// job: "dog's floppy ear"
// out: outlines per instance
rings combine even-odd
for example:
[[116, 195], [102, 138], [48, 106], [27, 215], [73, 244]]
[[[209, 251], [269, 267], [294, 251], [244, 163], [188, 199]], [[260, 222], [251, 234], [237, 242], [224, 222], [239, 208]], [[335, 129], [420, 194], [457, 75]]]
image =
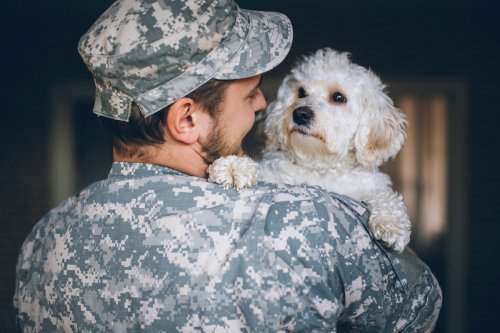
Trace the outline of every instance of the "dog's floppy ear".
[[368, 87], [363, 93], [363, 100], [361, 104], [361, 117], [359, 127], [356, 133], [354, 143], [356, 150], [356, 156], [359, 163], [365, 166], [379, 166], [388, 159], [395, 156], [401, 148], [404, 143], [406, 137], [405, 130], [407, 123], [405, 115], [399, 109], [394, 106], [392, 101], [383, 91], [383, 87], [379, 89], [375, 87]]

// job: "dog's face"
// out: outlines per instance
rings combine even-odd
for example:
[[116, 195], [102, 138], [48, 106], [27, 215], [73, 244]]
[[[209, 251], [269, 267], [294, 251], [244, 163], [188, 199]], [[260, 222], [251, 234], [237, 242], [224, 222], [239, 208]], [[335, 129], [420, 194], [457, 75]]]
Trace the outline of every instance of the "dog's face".
[[287, 151], [298, 163], [333, 163], [340, 162], [348, 156], [353, 157], [357, 163], [367, 166], [378, 166], [399, 151], [405, 139], [404, 129], [406, 124], [405, 117], [393, 104], [391, 100], [383, 91], [384, 87], [376, 75], [362, 67], [351, 63], [347, 53], [339, 53], [330, 49], [322, 49], [298, 64], [285, 79], [278, 91], [278, 99], [271, 104], [266, 112], [266, 118], [264, 130], [267, 138], [266, 149]]

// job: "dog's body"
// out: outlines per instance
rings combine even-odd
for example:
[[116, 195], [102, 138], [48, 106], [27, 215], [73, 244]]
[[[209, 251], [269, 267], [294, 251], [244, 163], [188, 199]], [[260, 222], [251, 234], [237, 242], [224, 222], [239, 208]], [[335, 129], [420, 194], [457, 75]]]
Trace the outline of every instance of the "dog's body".
[[388, 175], [376, 169], [346, 164], [337, 164], [326, 170], [311, 169], [293, 162], [282, 152], [265, 151], [259, 165], [259, 179], [265, 181], [276, 183], [318, 185], [330, 191], [342, 194], [366, 203], [370, 208], [371, 213], [369, 225], [375, 237], [397, 251], [401, 252], [409, 242], [411, 227], [407, 211], [401, 196], [394, 191], [391, 186], [391, 181]]
[[[323, 49], [299, 63], [285, 79], [279, 89], [277, 100], [270, 104], [265, 115], [264, 129], [266, 144], [259, 166], [260, 179], [278, 183], [319, 185], [330, 191], [340, 193], [367, 203], [371, 212], [369, 226], [375, 237], [397, 251], [402, 251], [410, 241], [411, 225], [402, 197], [392, 190], [390, 177], [377, 169], [387, 159], [395, 156], [404, 143], [406, 121], [404, 115], [394, 106], [392, 101], [384, 92], [384, 86], [376, 75], [362, 67], [351, 63], [347, 53], [339, 53], [330, 49]], [[234, 186], [234, 179], [242, 179], [237, 173], [244, 174], [244, 163], [219, 159], [209, 169], [210, 179], [228, 186]], [[236, 187], [241, 187], [241, 182], [237, 182]]]

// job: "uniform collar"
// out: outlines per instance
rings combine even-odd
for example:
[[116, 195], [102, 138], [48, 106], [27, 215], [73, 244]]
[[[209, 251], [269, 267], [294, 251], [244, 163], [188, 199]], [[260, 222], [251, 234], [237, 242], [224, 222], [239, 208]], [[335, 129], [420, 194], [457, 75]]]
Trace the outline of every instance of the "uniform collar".
[[125, 162], [113, 162], [111, 169], [109, 173], [108, 178], [118, 178], [139, 177], [143, 177], [161, 175], [171, 175], [190, 176], [181, 172], [180, 171], [163, 166], [152, 164], [145, 163]]

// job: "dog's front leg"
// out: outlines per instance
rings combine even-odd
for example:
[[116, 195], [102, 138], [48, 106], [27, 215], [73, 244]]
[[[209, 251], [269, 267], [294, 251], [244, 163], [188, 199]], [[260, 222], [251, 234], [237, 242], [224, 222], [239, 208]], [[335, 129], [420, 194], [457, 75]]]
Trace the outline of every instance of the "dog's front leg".
[[385, 245], [401, 253], [409, 243], [411, 232], [411, 224], [405, 204], [401, 195], [389, 188], [384, 189], [372, 192], [370, 196], [364, 200], [369, 206], [371, 213], [369, 222], [369, 226], [375, 238], [382, 241]]

